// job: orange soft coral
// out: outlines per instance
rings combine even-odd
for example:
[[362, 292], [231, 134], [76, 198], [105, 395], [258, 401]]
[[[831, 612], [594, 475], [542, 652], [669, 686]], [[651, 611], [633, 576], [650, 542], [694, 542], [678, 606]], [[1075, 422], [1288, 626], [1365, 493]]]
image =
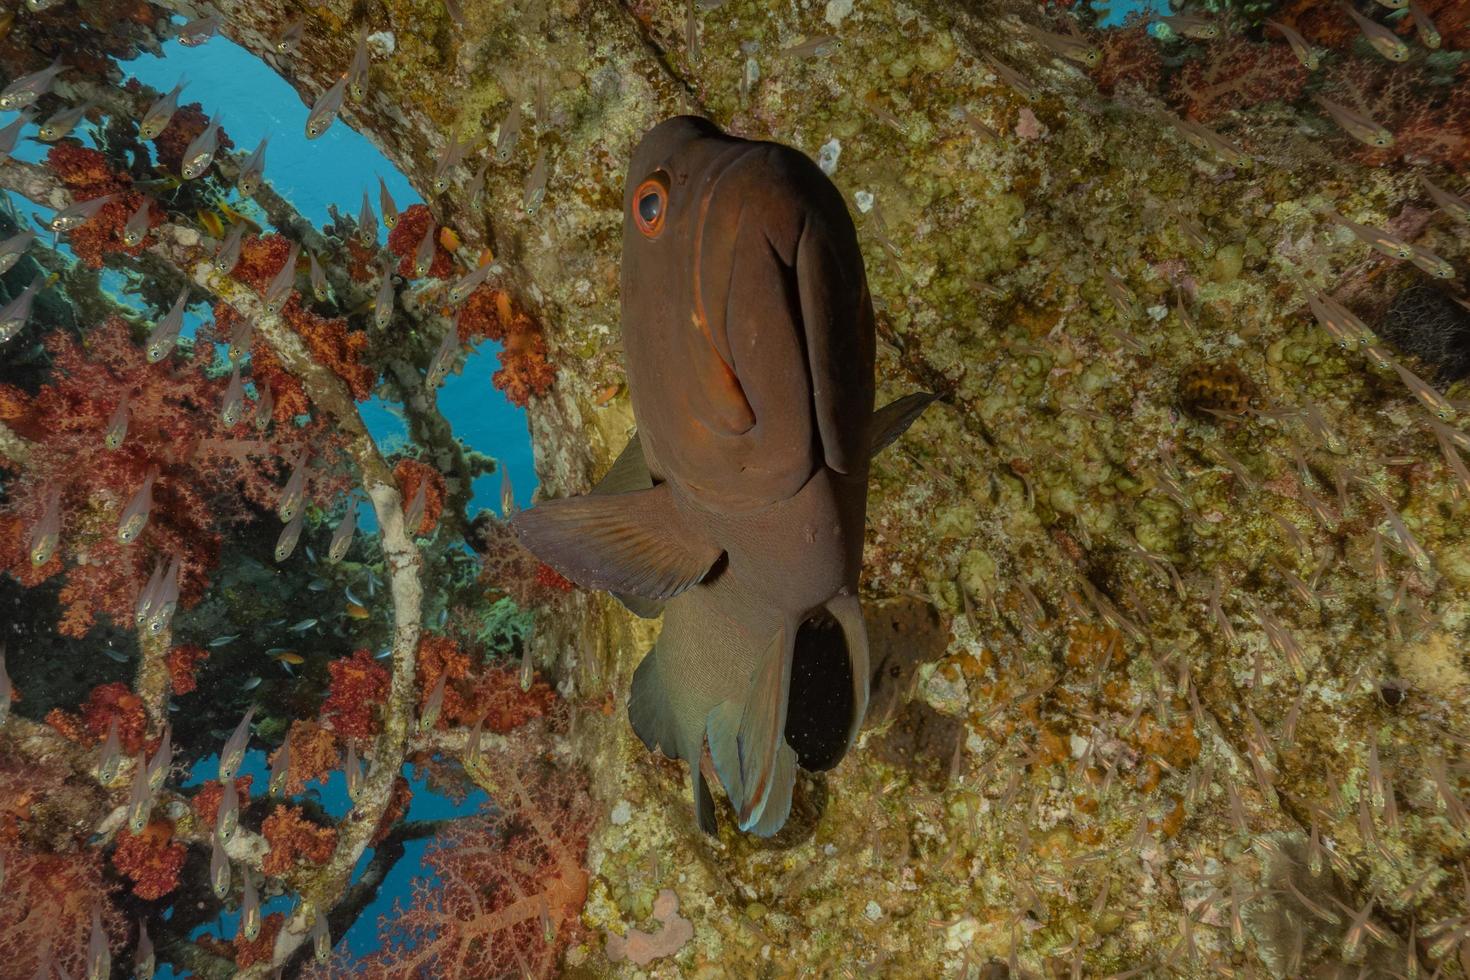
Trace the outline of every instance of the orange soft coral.
[[362, 362], [370, 341], [366, 331], [349, 331], [346, 318], [327, 318], [316, 315], [302, 304], [300, 296], [292, 296], [281, 313], [293, 329], [303, 338], [315, 359], [338, 375], [347, 385], [354, 399], [360, 401], [370, 398], [377, 378], [376, 370]]
[[[216, 780], [211, 780], [201, 787], [191, 800], [191, 806], [204, 826], [213, 828], [216, 822], [223, 794], [223, 785]], [[249, 804], [249, 790], [254, 778], [248, 774], [235, 778], [235, 786], [241, 810]]]
[[188, 644], [173, 647], [167, 654], [166, 662], [173, 694], [179, 695], [193, 692], [197, 688], [196, 674], [200, 664], [210, 655], [207, 649], [197, 645]]
[[[297, 719], [291, 723], [286, 742], [289, 746], [289, 763], [285, 788], [285, 794], [292, 795], [304, 792], [308, 783], [326, 778], [340, 764], [340, 751], [335, 732], [310, 719]], [[269, 758], [273, 766], [282, 749], [278, 748]]]
[[446, 498], [446, 489], [443, 476], [432, 467], [413, 459], [402, 459], [395, 466], [394, 475], [400, 491], [405, 512], [409, 508], [421, 485], [425, 485], [425, 504], [422, 519], [417, 528], [408, 529], [419, 537], [431, 534], [442, 513]]
[[337, 832], [334, 828], [320, 826], [305, 818], [300, 808], [291, 806], [277, 806], [262, 824], [262, 833], [270, 849], [263, 859], [262, 870], [264, 874], [280, 876], [295, 868], [298, 859], [319, 865], [329, 860], [336, 844]]
[[506, 394], [509, 401], [521, 407], [527, 406], [531, 397], [543, 395], [549, 390], [555, 378], [555, 370], [546, 359], [547, 349], [544, 338], [538, 333], [512, 334], [499, 356], [502, 367], [493, 374], [492, 383]]
[[236, 935], [233, 944], [234, 957], [236, 968], [243, 969], [260, 963], [269, 964], [273, 954], [276, 938], [284, 922], [284, 913], [276, 912], [265, 916], [261, 923], [259, 932], [254, 940], [247, 940], [242, 929]]
[[374, 660], [367, 649], [358, 649], [351, 657], [334, 660], [328, 664], [330, 679], [328, 695], [322, 706], [322, 718], [338, 735], [345, 738], [368, 739], [378, 732], [379, 725], [374, 708], [387, 699], [390, 679], [388, 671]]
[[116, 869], [134, 881], [133, 892], [138, 898], [150, 901], [159, 899], [173, 891], [179, 883], [179, 875], [188, 853], [184, 844], [173, 839], [174, 824], [166, 819], [159, 819], [151, 822], [136, 836], [125, 829], [119, 833], [117, 846], [112, 859]]

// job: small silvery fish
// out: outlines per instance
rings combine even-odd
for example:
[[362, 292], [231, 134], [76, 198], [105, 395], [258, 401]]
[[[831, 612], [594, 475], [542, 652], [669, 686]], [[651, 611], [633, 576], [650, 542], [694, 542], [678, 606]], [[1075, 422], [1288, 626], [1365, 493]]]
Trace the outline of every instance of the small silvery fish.
[[217, 33], [221, 25], [221, 16], [215, 12], [211, 12], [205, 15], [190, 20], [180, 28], [177, 38], [179, 43], [187, 47], [195, 47], [203, 44]]
[[125, 391], [116, 408], [109, 419], [108, 426], [104, 440], [104, 445], [108, 450], [113, 451], [120, 448], [126, 438], [131, 416], [129, 393]]
[[285, 561], [294, 551], [299, 540], [303, 526], [304, 508], [283, 528], [274, 550], [274, 558], [277, 563]]
[[528, 215], [534, 215], [539, 209], [544, 201], [548, 178], [548, 166], [545, 146], [539, 148], [534, 165], [527, 177], [523, 189], [523, 208]]
[[274, 50], [279, 54], [287, 54], [295, 51], [303, 39], [305, 20], [299, 17], [286, 25], [277, 37], [273, 45]]
[[40, 219], [43, 227], [59, 235], [71, 231], [90, 220], [103, 207], [116, 198], [117, 194], [113, 193], [81, 202], [77, 202], [58, 212], [50, 220]]
[[1314, 71], [1320, 66], [1320, 55], [1300, 33], [1290, 26], [1274, 20], [1268, 19], [1264, 22], [1283, 35], [1302, 65], [1310, 71]]
[[217, 835], [212, 835], [212, 849], [210, 863], [210, 880], [212, 889], [217, 899], [222, 901], [228, 896], [230, 889], [231, 870], [229, 860], [222, 843]]
[[1314, 95], [1313, 99], [1348, 134], [1364, 144], [1378, 148], [1385, 148], [1393, 144], [1394, 140], [1392, 133], [1380, 124], [1371, 119], [1321, 95]]
[[61, 525], [61, 489], [51, 484], [45, 491], [45, 509], [32, 532], [29, 550], [32, 564], [37, 567], [45, 565], [54, 555], [59, 544]]
[[239, 805], [238, 790], [233, 779], [223, 781], [221, 798], [216, 815], [216, 834], [223, 843], [228, 844], [233, 838], [238, 827]]
[[241, 254], [243, 235], [247, 227], [243, 221], [235, 224], [226, 236], [213, 260], [213, 266], [220, 274], [229, 275], [238, 263]]
[[381, 269], [380, 283], [376, 296], [374, 318], [376, 326], [380, 329], [386, 328], [391, 320], [393, 314], [395, 295], [392, 269], [388, 263], [384, 262]]
[[433, 357], [426, 374], [425, 385], [430, 390], [437, 388], [450, 371], [459, 348], [458, 329], [459, 317], [456, 313], [455, 320], [451, 323]]
[[235, 640], [239, 639], [240, 634], [233, 634], [217, 637], [209, 641], [208, 646], [211, 648], [217, 648], [227, 645]]
[[221, 751], [218, 772], [218, 781], [224, 783], [233, 780], [239, 770], [250, 738], [250, 728], [255, 708], [251, 706], [226, 741]]
[[[330, 541], [327, 553], [327, 559], [329, 563], [335, 564], [341, 561], [349, 551], [354, 537], [356, 521], [356, 502], [349, 495], [344, 515], [335, 530]], [[348, 601], [355, 602], [348, 591]]]
[[250, 869], [247, 865], [243, 873], [240, 932], [246, 942], [254, 941], [260, 932], [261, 922], [261, 914], [259, 898]]
[[162, 788], [167, 779], [171, 766], [173, 754], [171, 742], [171, 726], [165, 723], [159, 745], [154, 754], [153, 758], [147, 763], [147, 779], [150, 790], [155, 793]]
[[[364, 776], [360, 760], [356, 748], [355, 740], [349, 739], [344, 761], [344, 772], [347, 792], [350, 800], [356, 802], [360, 794], [364, 780]], [[441, 681], [444, 675], [440, 674]]]
[[41, 141], [54, 142], [66, 137], [94, 106], [90, 103], [85, 103], [79, 106], [58, 111], [39, 126], [37, 136]]
[[45, 282], [45, 275], [39, 275], [12, 300], [0, 311], [0, 344], [6, 344], [16, 336], [25, 326], [29, 319], [35, 296]]
[[289, 299], [294, 288], [296, 265], [300, 250], [300, 245], [292, 242], [285, 263], [262, 295], [262, 303], [267, 312], [272, 315], [278, 315]]
[[390, 231], [397, 226], [398, 214], [398, 209], [382, 178], [378, 175], [379, 191], [379, 206], [382, 216], [383, 225]]
[[308, 255], [309, 263], [309, 279], [313, 295], [318, 302], [326, 302], [332, 294], [323, 269], [319, 262], [315, 253], [311, 251]]
[[130, 832], [135, 834], [140, 833], [146, 824], [153, 798], [148, 788], [147, 769], [145, 755], [141, 750], [135, 758], [135, 770], [130, 790], [127, 808], [127, 819]]
[[244, 682], [241, 686], [242, 692], [248, 692], [255, 689], [263, 682], [263, 678], [258, 675], [253, 675]]
[[166, 572], [167, 562], [161, 559], [156, 564], [148, 582], [141, 590], [135, 606], [135, 627], [140, 627], [146, 622], [161, 587]]
[[1182, 15], [1161, 16], [1156, 19], [1169, 26], [1175, 33], [1185, 37], [1204, 40], [1210, 40], [1218, 38], [1220, 34], [1218, 23], [1214, 19], [1193, 15]]
[[359, 215], [357, 232], [360, 243], [366, 247], [376, 246], [378, 239], [377, 220], [371, 207], [368, 192], [364, 191], [362, 197], [362, 203]]
[[1429, 15], [1416, 0], [1409, 0], [1407, 5], [1416, 28], [1419, 38], [1426, 48], [1436, 50], [1442, 45], [1442, 37]]
[[287, 629], [292, 632], [304, 632], [317, 625], [319, 619], [313, 618], [308, 618], [294, 624]]
[[993, 57], [986, 55], [984, 59], [998, 78], [1026, 101], [1034, 101], [1038, 93], [1034, 86], [1015, 69]]
[[41, 13], [59, 6], [65, 0], [25, 0], [25, 5], [28, 10], [33, 13]]
[[176, 112], [180, 93], [189, 82], [181, 77], [174, 87], [166, 94], [157, 99], [145, 113], [139, 125], [139, 138], [143, 140], [152, 140], [162, 133]]
[[121, 750], [117, 727], [117, 717], [115, 713], [109, 722], [108, 733], [100, 752], [97, 772], [98, 780], [104, 784], [110, 783], [117, 773], [121, 760]]
[[433, 186], [435, 193], [444, 193], [450, 185], [450, 173], [452, 169], [460, 164], [470, 144], [461, 144], [456, 137], [451, 136], [447, 145], [436, 162], [433, 178]]
[[354, 101], [361, 102], [367, 93], [369, 74], [369, 53], [368, 42], [369, 28], [364, 24], [359, 31], [357, 43], [348, 73], [348, 93]]
[[33, 242], [36, 236], [35, 232], [26, 228], [10, 238], [0, 242], [0, 275], [10, 271]]
[[315, 917], [309, 933], [313, 943], [313, 954], [317, 963], [327, 963], [331, 956], [332, 943], [325, 914], [318, 913]]
[[87, 963], [87, 980], [106, 980], [110, 976], [112, 963], [108, 935], [103, 926], [100, 905], [92, 905], [91, 930], [88, 944]]
[[121, 513], [117, 535], [119, 542], [123, 544], [130, 544], [136, 540], [147, 523], [151, 512], [152, 502], [152, 491], [159, 473], [157, 465], [149, 467], [142, 486], [132, 497]]
[[492, 262], [487, 262], [456, 280], [451, 286], [447, 294], [449, 303], [454, 306], [460, 304], [485, 282], [496, 268], [496, 264]]
[[1337, 343], [1340, 348], [1350, 352], [1374, 343], [1376, 339], [1369, 328], [1347, 308], [1327, 294], [1312, 290], [1307, 293], [1309, 307], [1321, 326]]
[[128, 220], [123, 230], [122, 239], [126, 247], [134, 247], [141, 243], [146, 236], [150, 226], [150, 211], [151, 201], [145, 197], [138, 208]]
[[513, 100], [506, 117], [501, 123], [497, 137], [495, 155], [497, 162], [504, 163], [509, 161], [519, 137], [522, 123], [520, 106], [518, 100]]
[[158, 635], [167, 629], [176, 610], [180, 595], [179, 577], [181, 570], [181, 560], [176, 557], [170, 560], [151, 609], [146, 626], [151, 634]]
[[447, 678], [447, 673], [441, 672], [435, 685], [426, 702], [421, 715], [419, 725], [420, 731], [426, 732], [431, 730], [437, 722], [442, 711]]
[[242, 165], [237, 179], [236, 186], [240, 194], [245, 197], [251, 197], [258, 189], [263, 179], [264, 159], [269, 137], [267, 136], [261, 140], [257, 148]]
[[1075, 61], [1088, 67], [1094, 67], [1101, 62], [1101, 52], [1082, 38], [1049, 32], [1031, 25], [1026, 25], [1026, 29], [1032, 38], [1058, 56], [1066, 59]]
[[268, 795], [275, 796], [283, 795], [289, 775], [290, 765], [290, 741], [288, 737], [282, 743], [281, 747], [271, 761], [267, 786]]
[[48, 67], [16, 79], [0, 92], [0, 111], [15, 111], [30, 105], [42, 95], [49, 92], [56, 76], [67, 69], [56, 56]]
[[205, 129], [189, 144], [184, 153], [180, 176], [187, 180], [196, 179], [208, 169], [218, 148], [218, 133], [220, 125], [220, 117], [217, 112], [209, 121]]
[[21, 131], [34, 120], [29, 111], [21, 112], [15, 119], [0, 130], [0, 163], [8, 159], [19, 139]]
[[415, 276], [420, 278], [426, 275], [431, 267], [436, 254], [436, 239], [438, 230], [434, 221], [431, 217], [426, 227], [426, 231], [415, 251], [414, 270]]
[[159, 363], [174, 349], [182, 328], [184, 312], [188, 303], [189, 295], [189, 288], [186, 284], [182, 289], [171, 309], [156, 325], [147, 340], [146, 352], [149, 363]]
[[126, 663], [129, 659], [126, 654], [109, 647], [103, 651], [110, 659], [120, 663]]
[[1390, 365], [1401, 380], [1419, 402], [1442, 422], [1454, 422], [1457, 413], [1450, 401], [1412, 372], [1395, 361], [1391, 361]]
[[1393, 31], [1379, 23], [1362, 15], [1349, 4], [1343, 2], [1339, 5], [1356, 23], [1370, 46], [1382, 56], [1394, 62], [1403, 62], [1408, 60], [1410, 53], [1407, 46]]
[[501, 516], [507, 519], [517, 513], [519, 509], [515, 501], [514, 491], [508, 470], [502, 466], [502, 478], [500, 492]]
[[813, 35], [801, 42], [781, 50], [780, 55], [787, 58], [805, 58], [829, 55], [841, 45], [839, 39], [833, 36], [823, 35]]
[[336, 118], [342, 107], [347, 87], [347, 79], [345, 75], [321, 94], [313, 106], [307, 120], [305, 129], [308, 140], [318, 138], [328, 129]]
[[1385, 231], [1353, 222], [1329, 207], [1324, 213], [1329, 219], [1351, 231], [1355, 237], [1383, 255], [1400, 260], [1406, 260], [1412, 257], [1413, 249], [1408, 243]]
[[422, 525], [424, 518], [427, 504], [426, 493], [427, 480], [422, 480], [419, 484], [414, 495], [405, 507], [404, 516], [404, 526], [407, 533], [411, 536], [417, 536]]
[[298, 515], [304, 502], [305, 485], [307, 474], [307, 458], [304, 453], [294, 465], [278, 503], [277, 512], [279, 519], [284, 522], [288, 522]]
[[258, 431], [264, 432], [269, 426], [273, 416], [274, 406], [273, 390], [268, 386], [264, 386], [256, 405], [255, 414], [255, 424]]
[[242, 419], [244, 408], [244, 389], [240, 374], [238, 360], [232, 370], [230, 381], [225, 392], [221, 415], [222, 422], [228, 428], [232, 428]]
[[1438, 279], [1451, 280], [1456, 277], [1455, 269], [1448, 261], [1428, 250], [1417, 245], [1411, 244], [1409, 246], [1412, 251], [1409, 261], [1428, 274]]
[[[1438, 207], [1447, 215], [1461, 222], [1470, 224], [1470, 202], [1430, 181], [1428, 177], [1420, 174], [1419, 178], [1421, 186]], [[8, 243], [0, 244], [0, 254], [4, 254]], [[4, 266], [0, 272], [9, 267]]]
[[485, 158], [480, 164], [466, 187], [466, 199], [471, 207], [478, 206], [481, 202], [484, 194], [486, 177], [490, 163], [489, 158]]

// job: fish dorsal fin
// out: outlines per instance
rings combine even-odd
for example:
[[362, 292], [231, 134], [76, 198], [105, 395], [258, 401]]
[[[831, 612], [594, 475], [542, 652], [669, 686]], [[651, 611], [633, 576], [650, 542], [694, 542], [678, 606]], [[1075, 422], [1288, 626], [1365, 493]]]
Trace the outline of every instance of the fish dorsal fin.
[[736, 812], [741, 829], [768, 837], [780, 830], [789, 814], [796, 771], [797, 755], [784, 736], [788, 704], [792, 657], [790, 631], [781, 627], [761, 657], [742, 700], [727, 699], [712, 709], [706, 720], [706, 733], [715, 769]]
[[[607, 472], [590, 493], [598, 495], [609, 495], [649, 489], [654, 485], [650, 471], [642, 452], [638, 433], [635, 432]], [[626, 608], [641, 618], [655, 618], [663, 612], [663, 602], [626, 593], [613, 592], [614, 597]]]
[[540, 559], [583, 588], [625, 593], [649, 599], [669, 599], [702, 580], [720, 557], [723, 550], [705, 540], [675, 504], [669, 483], [644, 490], [610, 495], [586, 495], [543, 502], [514, 516], [511, 523], [522, 543]]
[[873, 415], [871, 427], [872, 434], [870, 456], [875, 456], [894, 441], [922, 414], [925, 409], [939, 397], [939, 393], [920, 391], [901, 397], [879, 409]]
[[594, 494], [608, 495], [648, 489], [654, 486], [650, 471], [642, 452], [639, 434], [635, 431], [608, 471], [590, 492]]

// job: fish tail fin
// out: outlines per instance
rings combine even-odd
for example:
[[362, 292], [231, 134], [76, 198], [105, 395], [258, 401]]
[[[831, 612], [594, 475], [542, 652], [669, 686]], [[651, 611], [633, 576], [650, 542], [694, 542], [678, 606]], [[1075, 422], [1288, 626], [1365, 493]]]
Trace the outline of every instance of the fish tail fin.
[[706, 732], [715, 769], [736, 811], [741, 829], [769, 837], [782, 827], [789, 813], [796, 771], [796, 754], [785, 738], [793, 650], [790, 630], [780, 627], [758, 664], [742, 702], [728, 699], [712, 709], [706, 720]]
[[870, 455], [875, 456], [899, 437], [923, 412], [927, 407], [940, 397], [940, 393], [920, 391], [904, 396], [888, 404], [874, 412], [871, 425], [872, 433]]

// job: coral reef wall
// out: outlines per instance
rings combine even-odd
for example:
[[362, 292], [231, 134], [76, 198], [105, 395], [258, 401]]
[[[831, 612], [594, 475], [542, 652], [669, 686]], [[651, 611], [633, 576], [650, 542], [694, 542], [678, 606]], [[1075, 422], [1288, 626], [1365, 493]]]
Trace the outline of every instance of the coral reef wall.
[[[563, 960], [570, 975], [963, 975], [1333, 975], [1346, 964], [1378, 974], [1465, 976], [1470, 928], [1465, 716], [1470, 698], [1470, 476], [1463, 470], [1470, 391], [1418, 357], [1435, 344], [1389, 346], [1331, 306], [1376, 325], [1406, 288], [1452, 289], [1470, 267], [1465, 232], [1422, 189], [1470, 161], [1462, 17], [1453, 4], [1430, 4], [1445, 50], [1394, 66], [1311, 3], [1276, 10], [1325, 53], [1309, 72], [1280, 35], [1240, 21], [1220, 40], [1069, 33], [1064, 12], [1019, 2], [626, 2], [563, 0], [464, 4], [461, 27], [439, 3], [413, 0], [300, 9], [259, 0], [221, 4], [225, 34], [275, 65], [309, 105], [347, 68], [359, 24], [374, 32], [371, 93], [343, 115], [397, 162], [470, 248], [490, 247], [543, 331], [556, 382], [529, 402], [543, 496], [585, 492], [622, 447], [632, 422], [619, 365], [617, 278], [622, 168], [640, 133], [666, 115], [696, 111], [745, 136], [778, 138], [822, 160], [854, 210], [879, 318], [879, 402], [924, 386], [947, 394], [874, 466], [864, 587], [875, 651], [874, 711], [856, 750], [833, 773], [801, 779], [792, 825], [773, 841], [696, 832], [681, 765], [648, 758], [623, 716], [628, 679], [655, 632], [601, 596], [565, 594], [538, 623], [533, 656], [581, 709], [569, 736], [603, 814], [592, 826], [582, 927]], [[1397, 129], [1394, 148], [1372, 148], [1337, 129], [1315, 93]], [[436, 164], [452, 139], [486, 144], [483, 197], [465, 164], [435, 193]], [[1375, 252], [1335, 215], [1377, 230], [1410, 262]], [[304, 14], [305, 38], [293, 55], [272, 53], [277, 32]], [[1435, 314], [1410, 321], [1464, 330], [1449, 291]]]

